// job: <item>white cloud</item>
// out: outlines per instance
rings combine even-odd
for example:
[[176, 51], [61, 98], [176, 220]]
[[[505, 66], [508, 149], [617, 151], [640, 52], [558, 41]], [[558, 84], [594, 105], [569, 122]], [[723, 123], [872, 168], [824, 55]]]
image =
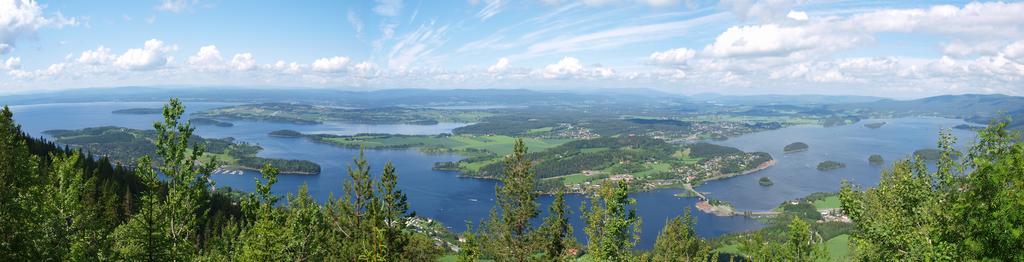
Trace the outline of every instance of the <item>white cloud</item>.
[[648, 58], [651, 62], [655, 64], [668, 65], [684, 65], [688, 61], [694, 57], [696, 53], [694, 50], [686, 48], [678, 48], [676, 49], [672, 49], [661, 52], [655, 52], [651, 54]]
[[376, 0], [377, 4], [373, 9], [374, 12], [380, 15], [385, 16], [397, 16], [400, 12], [403, 5], [402, 0]]
[[758, 20], [764, 22], [769, 22], [779, 20], [786, 16], [791, 8], [805, 1], [802, 0], [724, 0], [719, 2], [721, 5], [743, 19]]
[[929, 32], [978, 36], [1021, 37], [1024, 33], [1024, 7], [1024, 3], [1005, 3], [1001, 2], [981, 3], [973, 2], [961, 7], [949, 5], [939, 5], [928, 8], [906, 9], [889, 9], [854, 15], [849, 20], [848, 27], [860, 27], [873, 32]]
[[78, 24], [77, 18], [66, 18], [61, 13], [57, 13], [52, 17], [48, 18], [43, 15], [43, 7], [34, 1], [23, 1], [8, 0], [4, 1], [0, 1], [0, 54], [5, 54], [13, 49], [16, 45], [16, 39], [23, 37], [34, 37], [37, 31], [44, 27], [50, 27], [61, 28], [65, 26], [74, 26]]
[[786, 16], [791, 19], [799, 21], [804, 21], [808, 20], [808, 16], [806, 12], [794, 11], [790, 11]]
[[1020, 64], [1024, 64], [1024, 40], [1019, 40], [1007, 46], [1003, 49], [1003, 54], [1008, 58], [1015, 61]]
[[162, 11], [175, 12], [175, 13], [184, 11], [189, 9], [196, 4], [197, 4], [198, 0], [164, 0], [161, 4], [156, 7], [156, 9]]
[[320, 72], [340, 72], [345, 70], [350, 58], [342, 56], [337, 56], [329, 58], [322, 58], [315, 60], [312, 64], [312, 70]]
[[785, 57], [800, 51], [811, 50], [820, 50], [833, 51], [854, 46], [864, 39], [862, 35], [830, 32], [828, 27], [820, 25], [798, 26], [792, 27], [775, 24], [763, 24], [765, 25], [735, 26], [731, 27], [715, 38], [715, 41], [704, 49], [705, 54], [716, 57], [769, 56]]
[[555, 64], [547, 65], [544, 69], [542, 73], [543, 77], [547, 79], [561, 79], [566, 78], [573, 77], [580, 74], [583, 70], [583, 66], [579, 60], [573, 57], [564, 57]]
[[82, 52], [77, 60], [78, 63], [92, 65], [105, 65], [111, 63], [118, 57], [110, 52], [110, 49], [103, 46], [99, 46], [94, 50], [89, 50]]
[[945, 55], [960, 58], [975, 55], [993, 55], [999, 52], [1005, 45], [1002, 41], [991, 41], [973, 42], [969, 43], [957, 40], [953, 42], [942, 45], [942, 53]]
[[509, 61], [506, 57], [502, 57], [493, 65], [489, 67], [488, 67], [487, 71], [493, 73], [501, 72], [507, 69], [509, 65]]
[[[647, 5], [653, 7], [662, 7], [671, 6], [679, 4], [680, 0], [634, 0], [630, 1], [624, 0], [583, 0], [579, 2], [581, 2], [585, 5], [590, 6], [604, 6], [614, 4], [618, 4], [632, 2], [640, 4]], [[551, 5], [558, 4], [562, 2], [561, 0], [542, 0], [543, 3]]]
[[376, 73], [376, 66], [372, 63], [368, 61], [364, 61], [352, 66], [352, 70], [355, 75], [366, 77], [374, 76]]
[[481, 20], [486, 20], [500, 13], [503, 6], [504, 2], [503, 0], [483, 0], [484, 3], [486, 3], [482, 9], [476, 14], [476, 17]]
[[243, 71], [248, 71], [254, 69], [256, 66], [256, 62], [251, 53], [243, 53], [239, 54], [235, 54], [230, 63], [231, 67], [232, 67], [236, 70]]
[[615, 75], [615, 70], [603, 66], [597, 65], [592, 69], [586, 68], [577, 58], [565, 56], [556, 63], [545, 66], [540, 72], [540, 76], [544, 79], [586, 79], [609, 78]]
[[167, 46], [161, 41], [156, 39], [152, 39], [145, 42], [144, 48], [137, 48], [129, 49], [115, 60], [114, 64], [122, 68], [132, 70], [152, 70], [166, 65], [170, 59], [165, 54], [171, 51], [177, 50], [177, 46]]
[[20, 57], [8, 57], [4, 63], [3, 64], [3, 69], [8, 70], [17, 70], [21, 68], [21, 61]]
[[349, 10], [347, 15], [347, 19], [350, 24], [353, 28], [357, 35], [361, 35], [363, 31], [364, 25], [363, 23], [358, 17], [353, 10]]
[[191, 56], [187, 59], [187, 63], [201, 70], [216, 70], [221, 68], [224, 62], [220, 52], [215, 45], [208, 45], [206, 46], [202, 46], [198, 52], [195, 55]]
[[604, 49], [620, 47], [632, 44], [672, 38], [687, 35], [691, 28], [725, 18], [721, 13], [688, 20], [618, 27], [606, 30], [579, 35], [559, 37], [530, 45], [523, 56], [533, 56], [554, 53], [561, 53], [588, 50]]
[[397, 42], [393, 45], [387, 57], [388, 67], [395, 69], [407, 69], [415, 63], [420, 62], [429, 63], [435, 53], [443, 44], [447, 42], [446, 34], [449, 27], [447, 25], [434, 28], [434, 23], [432, 23], [422, 25], [412, 32], [406, 34], [399, 38]]
[[679, 4], [679, 0], [639, 0], [637, 1], [648, 5], [654, 7], [660, 7], [671, 6]]

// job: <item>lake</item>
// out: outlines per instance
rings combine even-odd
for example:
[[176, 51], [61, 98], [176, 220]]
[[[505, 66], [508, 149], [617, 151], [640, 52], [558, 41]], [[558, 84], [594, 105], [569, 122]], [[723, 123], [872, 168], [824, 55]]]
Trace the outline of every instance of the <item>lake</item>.
[[[232, 121], [234, 127], [196, 126], [196, 134], [205, 137], [231, 137], [264, 147], [259, 156], [277, 158], [310, 160], [321, 165], [323, 173], [315, 176], [281, 175], [273, 189], [274, 193], [282, 195], [296, 192], [301, 185], [307, 185], [311, 194], [319, 201], [325, 201], [332, 195], [339, 196], [342, 191], [342, 183], [348, 179], [346, 169], [359, 150], [314, 143], [302, 138], [268, 137], [269, 132], [282, 129], [289, 129], [310, 133], [353, 134], [360, 133], [425, 134], [447, 133], [466, 124], [446, 123], [431, 126], [415, 125], [395, 125], [329, 124], [307, 125], [246, 121]], [[419, 216], [436, 219], [458, 232], [465, 230], [465, 221], [479, 222], [487, 217], [494, 203], [494, 192], [496, 181], [459, 177], [457, 172], [431, 170], [434, 162], [459, 161], [460, 156], [452, 154], [426, 154], [414, 149], [398, 150], [366, 150], [365, 155], [371, 164], [374, 175], [378, 175], [386, 161], [392, 161], [399, 175], [399, 187], [408, 195], [410, 207]], [[77, 129], [107, 125], [141, 129], [152, 129], [152, 123], [161, 119], [158, 115], [111, 114], [114, 110], [130, 108], [155, 108], [161, 106], [162, 102], [104, 102], [100, 103], [80, 103], [25, 105], [11, 107], [16, 119], [24, 131], [34, 136], [42, 136], [43, 131], [54, 129]], [[641, 229], [642, 235], [638, 248], [650, 248], [665, 221], [681, 214], [685, 208], [692, 208], [697, 199], [673, 197], [680, 190], [659, 190], [632, 194], [637, 201], [637, 213], [643, 220]], [[716, 217], [694, 210], [693, 214], [697, 221], [696, 230], [699, 235], [709, 237], [758, 229], [762, 226], [757, 220], [743, 217]], [[240, 175], [219, 174], [211, 176], [218, 187], [229, 187], [252, 192], [258, 173], [247, 171]], [[566, 201], [575, 218], [570, 221], [575, 227], [574, 231], [580, 241], [585, 241], [579, 207], [586, 199], [580, 195], [568, 195]], [[230, 103], [186, 102], [186, 114], [234, 104]], [[549, 196], [541, 196], [540, 201], [546, 214], [546, 207], [554, 198]]]
[[[751, 175], [710, 182], [697, 188], [713, 197], [730, 202], [740, 210], [768, 210], [784, 201], [820, 191], [837, 191], [840, 181], [845, 180], [868, 186], [876, 184], [882, 167], [867, 164], [867, 156], [880, 153], [888, 162], [908, 155], [917, 149], [935, 146], [940, 128], [948, 128], [964, 122], [958, 120], [938, 118], [879, 119], [888, 123], [879, 129], [868, 129], [862, 125], [876, 120], [863, 121], [855, 125], [825, 128], [818, 126], [797, 126], [745, 135], [716, 143], [732, 146], [748, 151], [762, 151], [770, 153], [777, 161], [775, 166]], [[322, 174], [314, 176], [281, 175], [273, 191], [282, 195], [296, 192], [300, 185], [307, 185], [311, 194], [321, 202], [342, 193], [342, 182], [348, 180], [346, 169], [359, 150], [314, 143], [302, 138], [269, 137], [268, 132], [283, 129], [290, 129], [308, 133], [352, 134], [359, 133], [426, 134], [446, 133], [465, 124], [449, 123], [428, 126], [418, 125], [373, 125], [333, 123], [313, 125], [244, 121], [232, 121], [234, 127], [197, 126], [196, 134], [205, 137], [231, 137], [264, 147], [259, 156], [290, 159], [305, 159], [321, 164]], [[460, 156], [452, 154], [426, 154], [414, 149], [400, 150], [365, 150], [366, 155], [376, 176], [387, 161], [392, 161], [399, 174], [399, 186], [408, 196], [411, 209], [421, 216], [436, 219], [458, 232], [464, 231], [466, 221], [477, 222], [486, 218], [494, 203], [495, 181], [458, 177], [458, 172], [436, 171], [431, 169], [435, 162], [460, 160]], [[74, 103], [13, 106], [15, 118], [25, 131], [34, 136], [41, 136], [42, 131], [53, 129], [75, 129], [108, 125], [150, 130], [154, 121], [160, 120], [161, 116], [112, 114], [113, 110], [132, 108], [157, 108], [162, 102], [118, 102], [114, 103]], [[642, 235], [638, 248], [650, 248], [665, 221], [694, 206], [696, 199], [673, 197], [680, 190], [657, 190], [632, 194], [637, 201], [637, 210], [643, 221], [641, 229]], [[704, 237], [754, 230], [763, 226], [757, 220], [743, 217], [717, 217], [694, 210], [697, 233]], [[252, 191], [257, 173], [248, 171], [240, 175], [217, 174], [212, 176], [217, 186]], [[586, 200], [580, 195], [568, 195], [567, 201], [573, 214], [571, 222], [580, 241], [585, 241], [579, 206]], [[825, 172], [815, 170], [816, 163], [827, 159], [846, 162], [847, 168]], [[234, 104], [230, 103], [188, 102], [186, 114]], [[786, 144], [798, 141], [809, 143], [810, 149], [801, 153], [783, 154], [782, 149]], [[952, 130], [961, 141], [973, 141], [973, 132]], [[769, 176], [776, 184], [770, 187], [760, 187], [756, 180], [762, 176]], [[542, 196], [539, 201], [545, 206], [553, 200], [551, 196]]]
[[[949, 128], [966, 122], [956, 119], [925, 117], [893, 119], [868, 119], [852, 125], [829, 127], [803, 125], [749, 134], [714, 143], [731, 146], [747, 151], [758, 151], [770, 153], [777, 162], [774, 166], [750, 175], [709, 182], [696, 188], [700, 192], [709, 192], [709, 197], [730, 202], [739, 210], [765, 211], [778, 206], [781, 202], [805, 196], [814, 192], [837, 192], [843, 180], [862, 186], [873, 186], [878, 183], [882, 170], [897, 160], [907, 158], [916, 150], [924, 148], [936, 148], [940, 130]], [[974, 132], [952, 128], [952, 134], [956, 137], [961, 150], [975, 140]], [[818, 171], [815, 166], [826, 159], [846, 163], [845, 168], [828, 171]], [[809, 145], [808, 151], [784, 154], [783, 147], [794, 142], [803, 142]], [[868, 163], [868, 157], [873, 154], [880, 154], [885, 160], [885, 165], [877, 166]], [[774, 182], [774, 186], [764, 187], [758, 184], [759, 177], [768, 177]], [[887, 122], [881, 127], [876, 129], [866, 128], [865, 123]]]

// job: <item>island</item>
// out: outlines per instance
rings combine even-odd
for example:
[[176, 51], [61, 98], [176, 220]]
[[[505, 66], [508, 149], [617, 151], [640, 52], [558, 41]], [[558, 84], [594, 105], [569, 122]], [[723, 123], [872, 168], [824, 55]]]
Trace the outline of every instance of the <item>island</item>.
[[828, 160], [829, 161], [824, 161], [819, 163], [817, 166], [817, 170], [822, 171], [828, 171], [842, 168], [846, 168], [846, 164], [840, 162]]
[[981, 130], [985, 128], [984, 126], [974, 125], [964, 124], [960, 124], [955, 126], [952, 128], [963, 130], [973, 131], [977, 131]]
[[808, 150], [809, 146], [805, 143], [801, 142], [795, 142], [790, 144], [789, 144], [784, 147], [784, 152], [787, 153], [793, 153], [800, 152]]
[[881, 127], [887, 123], [885, 122], [877, 122], [875, 123], [870, 123], [863, 125], [866, 127], [872, 129], [876, 129]]
[[877, 154], [872, 154], [874, 155], [869, 156], [868, 161], [870, 164], [875, 165], [880, 165], [884, 164], [884, 160], [882, 156]]
[[293, 138], [298, 138], [303, 137], [303, 134], [300, 132], [292, 130], [279, 130], [271, 132], [268, 135], [272, 137]]
[[[142, 130], [111, 126], [104, 126], [74, 130], [50, 130], [42, 132], [52, 137], [54, 142], [83, 150], [98, 155], [107, 157], [113, 161], [131, 166], [143, 155], [156, 155], [156, 141], [157, 135], [155, 130]], [[206, 161], [214, 159], [221, 165], [215, 173], [241, 174], [240, 170], [258, 170], [265, 164], [270, 164], [280, 169], [282, 174], [311, 175], [320, 174], [321, 168], [317, 163], [306, 160], [294, 160], [258, 157], [257, 153], [264, 148], [236, 140], [230, 137], [217, 139], [194, 136], [190, 139], [196, 143], [206, 144], [206, 152], [201, 160]]]
[[774, 183], [767, 177], [761, 177], [758, 182], [760, 186], [772, 186]]
[[[530, 150], [528, 157], [533, 160], [533, 169], [540, 180], [540, 193], [552, 193], [563, 187], [568, 192], [582, 193], [594, 191], [603, 180], [625, 181], [631, 184], [630, 188], [638, 191], [700, 183], [706, 181], [753, 173], [772, 166], [775, 162], [769, 154], [761, 152], [744, 152], [739, 149], [707, 143], [677, 144], [654, 138], [638, 136], [618, 136], [576, 140], [560, 138], [523, 137]], [[503, 157], [511, 152], [515, 137], [500, 135], [454, 135], [450, 134], [428, 135], [362, 134], [351, 135], [305, 134], [301, 136], [313, 141], [346, 148], [365, 148], [384, 149], [415, 148], [427, 153], [454, 153], [466, 157], [460, 161], [440, 162], [433, 165], [434, 170], [457, 171], [463, 176], [488, 179], [498, 179], [504, 172]], [[287, 131], [285, 135], [298, 135]]]
[[149, 115], [162, 114], [162, 108], [130, 108], [126, 109], [115, 110], [111, 112], [114, 114], [120, 114], [143, 115]]
[[233, 124], [229, 122], [225, 122], [213, 119], [207, 118], [192, 118], [189, 120], [191, 124], [198, 125], [214, 126], [221, 127], [230, 127], [234, 126]]
[[930, 149], [921, 149], [914, 151], [913, 155], [922, 159], [922, 160], [931, 161], [939, 160], [942, 154], [942, 151], [937, 149], [932, 149], [928, 148]]
[[452, 110], [428, 108], [389, 107], [371, 108], [346, 108], [301, 104], [279, 103], [263, 103], [239, 105], [212, 109], [197, 113], [193, 116], [223, 119], [279, 122], [298, 124], [318, 124], [326, 122], [336, 122], [366, 124], [399, 124], [422, 125], [435, 125], [441, 122], [469, 123], [479, 121], [484, 117], [492, 115], [486, 112], [466, 110]]

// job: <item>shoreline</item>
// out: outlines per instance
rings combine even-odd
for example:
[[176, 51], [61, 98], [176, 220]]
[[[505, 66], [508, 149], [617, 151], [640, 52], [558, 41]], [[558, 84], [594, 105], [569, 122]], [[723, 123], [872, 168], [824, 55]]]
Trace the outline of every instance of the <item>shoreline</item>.
[[756, 167], [752, 169], [746, 170], [741, 172], [737, 172], [725, 174], [714, 176], [704, 179], [700, 181], [701, 184], [710, 181], [720, 180], [729, 178], [737, 176], [747, 175], [755, 173], [764, 170], [773, 166], [776, 164], [776, 160], [774, 158], [768, 161], [767, 161], [760, 164]]

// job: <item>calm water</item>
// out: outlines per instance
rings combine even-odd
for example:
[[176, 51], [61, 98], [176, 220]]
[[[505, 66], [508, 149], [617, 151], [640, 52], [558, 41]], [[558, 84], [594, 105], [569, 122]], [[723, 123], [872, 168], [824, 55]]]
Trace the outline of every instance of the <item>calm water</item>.
[[[310, 193], [319, 200], [326, 201], [332, 193], [336, 195], [342, 193], [342, 183], [347, 179], [346, 168], [359, 151], [315, 143], [299, 138], [280, 138], [267, 136], [269, 132], [282, 129], [291, 129], [309, 133], [353, 134], [359, 133], [430, 134], [445, 133], [465, 124], [447, 123], [432, 126], [410, 125], [367, 125], [345, 124], [307, 125], [244, 121], [232, 121], [234, 127], [197, 126], [197, 134], [206, 137], [233, 137], [242, 141], [261, 145], [264, 149], [259, 156], [292, 159], [305, 159], [321, 164], [322, 174], [315, 176], [281, 175], [273, 191], [279, 194], [295, 193], [300, 185], [308, 185]], [[431, 168], [435, 162], [460, 160], [459, 156], [451, 154], [425, 154], [415, 150], [366, 150], [366, 156], [376, 174], [387, 161], [392, 161], [400, 175], [399, 187], [409, 195], [410, 206], [418, 215], [436, 219], [457, 231], [463, 231], [467, 220], [476, 222], [486, 218], [494, 202], [495, 181], [458, 177], [456, 172], [435, 171]], [[75, 129], [108, 125], [150, 130], [154, 121], [161, 120], [158, 115], [116, 115], [109, 112], [118, 109], [148, 107], [154, 108], [163, 105], [156, 102], [120, 103], [83, 103], [12, 106], [16, 119], [25, 131], [36, 136], [42, 136], [42, 131], [54, 129]], [[637, 213], [643, 218], [640, 248], [650, 248], [665, 221], [682, 213], [684, 209], [695, 204], [695, 199], [674, 197], [676, 189], [632, 194], [638, 200]], [[695, 211], [694, 216], [698, 219], [697, 231], [701, 236], [712, 237], [727, 233], [753, 230], [762, 226], [756, 220], [740, 217], [715, 217]], [[254, 189], [253, 181], [259, 174], [246, 171], [243, 175], [212, 175], [217, 185], [249, 191]], [[189, 113], [232, 104], [226, 103], [193, 103], [186, 104]], [[571, 211], [577, 215], [584, 198], [578, 194], [566, 197]], [[579, 218], [570, 221], [576, 226], [575, 233], [582, 242], [585, 238]], [[544, 196], [539, 200], [546, 206], [553, 198]]]
[[[746, 151], [760, 151], [770, 153], [777, 162], [775, 166], [751, 175], [710, 182], [697, 188], [701, 192], [710, 192], [709, 196], [730, 202], [740, 210], [770, 210], [784, 201], [801, 197], [814, 192], [837, 192], [843, 180], [864, 186], [873, 186], [878, 183], [882, 170], [896, 160], [907, 158], [917, 149], [937, 147], [938, 135], [941, 129], [948, 129], [965, 122], [956, 119], [922, 118], [880, 119], [865, 120], [853, 125], [826, 128], [818, 126], [797, 126], [746, 135], [715, 143], [736, 147]], [[967, 146], [976, 139], [972, 131], [952, 129], [952, 133], [957, 139], [959, 148]], [[818, 162], [830, 160], [846, 163], [846, 168], [822, 172], [816, 169]], [[783, 152], [784, 146], [794, 142], [803, 142], [809, 145], [808, 151], [787, 154]], [[880, 154], [886, 161], [884, 166], [871, 166], [866, 159], [873, 154]], [[773, 187], [763, 187], [758, 184], [758, 179], [763, 176], [769, 177], [774, 183]], [[883, 121], [888, 123], [877, 129], [866, 128], [862, 124]]]

